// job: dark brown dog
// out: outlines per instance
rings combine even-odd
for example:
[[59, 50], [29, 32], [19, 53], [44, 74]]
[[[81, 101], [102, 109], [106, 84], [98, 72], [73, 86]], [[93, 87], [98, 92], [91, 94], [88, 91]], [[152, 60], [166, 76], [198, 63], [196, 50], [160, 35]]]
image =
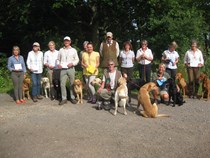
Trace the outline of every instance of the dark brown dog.
[[202, 73], [201, 73], [198, 79], [199, 81], [203, 81], [202, 84], [202, 94], [201, 99], [205, 98], [204, 97], [204, 94], [207, 93], [207, 100], [209, 100], [210, 96], [210, 80], [206, 74]]
[[31, 99], [29, 92], [30, 90], [31, 79], [27, 77], [25, 78], [24, 79], [22, 88], [23, 98], [25, 101], [25, 94], [27, 94], [27, 99]]

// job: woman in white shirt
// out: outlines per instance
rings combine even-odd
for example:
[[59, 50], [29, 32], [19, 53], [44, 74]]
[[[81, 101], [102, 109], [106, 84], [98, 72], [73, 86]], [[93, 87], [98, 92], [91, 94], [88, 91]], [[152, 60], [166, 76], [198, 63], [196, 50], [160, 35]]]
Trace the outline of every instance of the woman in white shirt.
[[199, 74], [199, 70], [204, 64], [203, 55], [201, 51], [197, 48], [197, 43], [194, 39], [191, 43], [191, 49], [187, 51], [184, 58], [184, 62], [187, 68], [189, 84], [189, 97], [192, 98], [197, 97], [198, 90], [199, 86], [198, 76]]
[[177, 43], [174, 41], [169, 45], [169, 49], [164, 51], [162, 55], [161, 61], [162, 60], [166, 66], [166, 71], [170, 76], [172, 78], [175, 80], [175, 78], [177, 71], [177, 64], [179, 60], [179, 54], [175, 51], [177, 47]]
[[[132, 78], [133, 74], [133, 68], [134, 64], [135, 56], [134, 52], [132, 50], [132, 46], [130, 42], [129, 41], [125, 41], [123, 45], [123, 49], [120, 53], [120, 58], [121, 68], [121, 72], [122, 74], [126, 74], [127, 75], [127, 79], [128, 81]], [[131, 92], [129, 86], [129, 81], [128, 84], [128, 88], [129, 104], [131, 101]]]
[[40, 96], [41, 82], [41, 75], [43, 71], [43, 52], [40, 51], [40, 46], [38, 42], [34, 42], [36, 43], [33, 43], [33, 50], [28, 53], [27, 62], [27, 66], [31, 73], [32, 83], [32, 100], [35, 102], [37, 102], [37, 99], [44, 99]]
[[146, 46], [148, 46], [148, 42], [145, 40], [144, 39], [141, 43], [141, 48], [137, 51], [136, 60], [138, 61], [139, 65], [139, 74], [140, 78], [147, 82], [150, 82], [151, 76], [151, 63], [153, 59], [153, 55], [151, 50]]

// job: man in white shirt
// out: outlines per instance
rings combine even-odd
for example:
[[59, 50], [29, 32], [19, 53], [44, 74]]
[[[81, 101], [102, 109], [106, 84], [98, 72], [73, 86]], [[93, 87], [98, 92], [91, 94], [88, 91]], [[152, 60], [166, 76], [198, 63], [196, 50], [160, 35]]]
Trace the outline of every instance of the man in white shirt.
[[32, 100], [35, 102], [37, 102], [37, 99], [44, 99], [40, 96], [41, 82], [41, 75], [43, 71], [43, 52], [40, 51], [40, 46], [38, 42], [34, 42], [33, 45], [33, 50], [28, 53], [27, 62], [27, 66], [31, 73], [32, 83]]
[[71, 45], [71, 38], [67, 36], [65, 37], [64, 38], [64, 47], [59, 50], [58, 57], [58, 68], [61, 69], [60, 78], [61, 82], [61, 86], [62, 100], [59, 104], [60, 105], [66, 104], [67, 102], [66, 85], [67, 78], [69, 78], [70, 84], [70, 88], [71, 102], [74, 104], [78, 103], [77, 102], [73, 93], [73, 83], [75, 79], [75, 69], [74, 67], [78, 64], [79, 60], [78, 55], [76, 49], [72, 48]]
[[113, 36], [112, 32], [107, 32], [106, 37], [106, 41], [101, 43], [100, 48], [100, 54], [102, 58], [102, 60], [101, 67], [104, 68], [108, 68], [108, 61], [111, 59], [116, 63], [115, 66], [118, 66], [118, 61], [117, 59], [119, 55], [119, 45], [117, 41], [113, 40]]
[[51, 91], [50, 89], [51, 95], [51, 99], [53, 100], [55, 96], [53, 95], [55, 95], [55, 91], [53, 87], [53, 73], [59, 74], [55, 72], [58, 68], [57, 66], [58, 52], [55, 48], [55, 43], [54, 41], [50, 41], [48, 44], [49, 50], [45, 52], [44, 57], [44, 65], [46, 66], [47, 70], [47, 75], [49, 79], [50, 83], [50, 85]]
[[204, 61], [202, 52], [197, 48], [197, 43], [194, 39], [191, 43], [191, 49], [187, 51], [184, 58], [184, 62], [187, 68], [189, 84], [189, 97], [192, 98], [197, 97], [197, 96], [199, 85], [198, 77], [200, 68], [204, 65]]

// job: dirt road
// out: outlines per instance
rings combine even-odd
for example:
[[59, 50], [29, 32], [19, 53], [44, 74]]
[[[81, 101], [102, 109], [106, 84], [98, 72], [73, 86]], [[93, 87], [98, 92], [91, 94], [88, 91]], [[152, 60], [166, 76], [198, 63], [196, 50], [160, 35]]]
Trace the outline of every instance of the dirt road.
[[205, 158], [210, 157], [210, 102], [193, 99], [186, 99], [187, 103], [180, 107], [169, 107], [162, 104], [159, 105], [159, 113], [170, 114], [170, 118], [147, 119], [133, 113], [136, 107], [137, 100], [132, 99], [132, 108], [128, 108], [128, 116], [122, 115], [123, 109], [118, 107], [119, 112], [116, 117], [112, 115], [113, 111], [109, 112], [103, 110], [97, 111], [92, 104], [73, 105], [69, 102], [63, 106], [58, 106], [58, 102], [45, 99], [36, 103], [29, 101], [23, 105], [16, 105], [8, 94], [0, 94], [0, 158], [68, 158], [72, 157], [81, 158], [167, 158]]

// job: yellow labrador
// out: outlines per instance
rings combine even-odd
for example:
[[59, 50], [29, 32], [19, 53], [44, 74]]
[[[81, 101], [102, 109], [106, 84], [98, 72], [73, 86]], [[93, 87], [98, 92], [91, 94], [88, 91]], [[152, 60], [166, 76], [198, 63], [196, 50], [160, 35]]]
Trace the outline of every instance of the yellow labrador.
[[126, 108], [126, 104], [128, 97], [128, 93], [127, 82], [125, 78], [124, 77], [120, 77], [122, 78], [119, 78], [118, 83], [118, 88], [116, 89], [115, 96], [115, 108], [114, 115], [116, 115], [117, 114], [118, 102], [121, 101], [123, 105], [124, 111], [124, 115], [127, 115]]
[[49, 78], [45, 77], [42, 77], [41, 80], [41, 84], [44, 91], [44, 94], [47, 99], [48, 97], [48, 90], [50, 95], [50, 85]]
[[78, 79], [77, 78], [74, 82], [74, 91], [76, 94], [78, 102], [76, 103], [79, 104], [79, 103], [83, 104], [83, 86], [82, 82]]

